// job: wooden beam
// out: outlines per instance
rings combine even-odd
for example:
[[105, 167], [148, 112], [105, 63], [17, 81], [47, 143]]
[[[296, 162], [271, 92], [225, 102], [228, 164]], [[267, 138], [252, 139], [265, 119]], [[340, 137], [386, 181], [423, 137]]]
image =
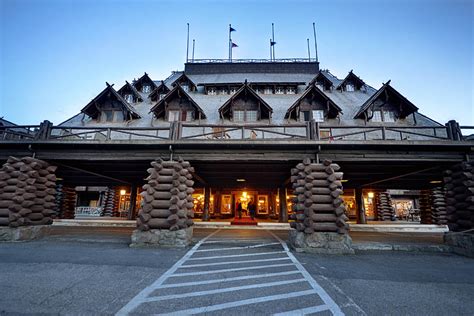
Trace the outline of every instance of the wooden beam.
[[95, 172], [89, 171], [84, 169], [71, 166], [60, 163], [55, 161], [54, 164], [60, 166], [74, 170], [86, 173], [97, 176], [102, 178], [111, 180], [117, 182], [126, 184], [131, 185], [131, 183], [123, 180], [107, 176]]
[[416, 174], [432, 170], [437, 169], [440, 167], [438, 166], [434, 167], [424, 169], [420, 170], [419, 170], [401, 175], [392, 177], [386, 179], [380, 180], [365, 184], [364, 184], [360, 187], [365, 187], [370, 186], [376, 184], [385, 182], [402, 178], [407, 176]]

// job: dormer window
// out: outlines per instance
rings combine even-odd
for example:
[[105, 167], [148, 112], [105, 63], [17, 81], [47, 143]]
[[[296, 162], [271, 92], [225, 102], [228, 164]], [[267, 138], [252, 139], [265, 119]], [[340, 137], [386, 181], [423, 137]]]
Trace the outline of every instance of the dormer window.
[[395, 113], [392, 111], [383, 111], [383, 121], [386, 122], [395, 122]]
[[168, 121], [171, 122], [179, 121], [180, 115], [180, 111], [174, 110], [169, 110], [168, 113]]
[[300, 111], [300, 115], [299, 117], [300, 121], [307, 122], [305, 121], [315, 120], [315, 122], [324, 122], [324, 110], [312, 110], [310, 111]]
[[182, 88], [185, 92], [189, 92], [189, 85], [185, 84], [181, 86]]
[[164, 98], [166, 94], [159, 94], [159, 99], [157, 100], [160, 100]]
[[264, 92], [264, 94], [272, 94], [273, 92], [271, 87], [265, 87]]
[[143, 85], [142, 90], [143, 93], [150, 93], [151, 89], [151, 86], [147, 85]]
[[382, 122], [382, 118], [381, 111], [373, 111], [372, 121], [375, 122]]
[[125, 96], [125, 100], [129, 103], [133, 103], [133, 95], [131, 94], [126, 94]]
[[282, 87], [277, 87], [275, 93], [276, 94], [284, 94], [284, 88]]
[[355, 88], [353, 84], [347, 84], [345, 87], [345, 91], [350, 92], [354, 92], [355, 90]]
[[210, 95], [215, 95], [217, 94], [216, 89], [215, 87], [211, 87], [207, 89], [207, 94]]
[[236, 122], [240, 122], [245, 120], [245, 111], [243, 110], [234, 110], [233, 113], [233, 120]]
[[101, 113], [101, 121], [104, 122], [119, 122], [123, 121], [123, 114], [121, 111], [109, 110], [103, 110]]
[[230, 87], [230, 94], [232, 95], [236, 93], [237, 89], [236, 87], [232, 87], [231, 89]]
[[227, 89], [223, 88], [219, 90], [219, 94], [222, 95], [226, 95], [227, 93]]
[[288, 87], [287, 90], [287, 94], [296, 94], [296, 89], [293, 87]]
[[324, 87], [322, 83], [317, 83], [316, 85], [318, 89], [323, 90], [324, 90]]
[[243, 121], [249, 122], [253, 122], [257, 121], [258, 111], [254, 110], [234, 110], [233, 113], [233, 121], [236, 122], [245, 122]]

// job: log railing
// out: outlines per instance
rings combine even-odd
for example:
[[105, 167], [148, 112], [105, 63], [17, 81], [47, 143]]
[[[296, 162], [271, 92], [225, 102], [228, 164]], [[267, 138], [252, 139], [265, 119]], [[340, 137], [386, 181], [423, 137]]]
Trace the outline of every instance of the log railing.
[[0, 141], [103, 141], [176, 141], [205, 140], [210, 141], [255, 140], [308, 140], [336, 142], [334, 141], [369, 141], [392, 140], [402, 141], [411, 140], [423, 141], [432, 140], [451, 140], [460, 141], [464, 140], [461, 130], [467, 135], [472, 134], [474, 126], [460, 126], [456, 123], [449, 123], [444, 126], [427, 127], [417, 126], [371, 125], [362, 126], [356, 125], [348, 126], [320, 124], [314, 121], [294, 124], [199, 124], [184, 122], [173, 122], [167, 127], [74, 127], [54, 126], [46, 121], [38, 126], [27, 125], [10, 127], [0, 126]]
[[102, 216], [103, 210], [103, 208], [101, 207], [76, 207], [75, 210], [75, 217], [98, 217]]

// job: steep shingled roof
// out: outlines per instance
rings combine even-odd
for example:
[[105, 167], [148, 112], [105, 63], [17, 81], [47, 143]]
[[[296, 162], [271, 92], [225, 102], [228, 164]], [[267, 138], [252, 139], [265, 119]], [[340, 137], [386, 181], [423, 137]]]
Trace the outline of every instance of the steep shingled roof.
[[400, 114], [404, 117], [414, 112], [418, 111], [418, 108], [411, 102], [402, 95], [397, 91], [390, 85], [390, 80], [384, 84], [380, 89], [367, 100], [365, 102], [360, 108], [358, 112], [354, 115], [353, 119], [361, 118], [362, 114], [367, 111], [372, 104], [377, 100], [382, 97], [383, 92], [386, 99], [388, 96], [388, 94], [392, 94], [401, 101], [400, 106]]
[[131, 85], [127, 80], [125, 84], [125, 85], [120, 88], [117, 92], [123, 97], [124, 97], [124, 95], [127, 90], [131, 92], [137, 99], [140, 102], [144, 101], [143, 100], [142, 96], [140, 94], [133, 85]]
[[149, 112], [153, 112], [157, 118], [161, 116], [161, 115], [165, 110], [165, 104], [175, 97], [183, 97], [189, 100], [192, 106], [194, 106], [197, 111], [201, 113], [201, 117], [202, 119], [206, 119], [206, 115], [202, 109], [178, 83], [173, 89], [169, 92], [156, 104], [151, 108]]
[[[111, 96], [115, 97], [121, 106], [123, 111], [127, 112], [131, 118], [135, 119], [142, 118], [134, 109], [131, 105], [126, 102], [123, 98], [113, 87], [113, 85], [111, 85], [106, 82], [106, 88], [87, 104], [81, 111], [82, 112], [93, 118], [97, 118], [100, 112], [99, 108], [96, 106], [105, 98], [110, 98]], [[111, 95], [107, 95], [108, 92]]]

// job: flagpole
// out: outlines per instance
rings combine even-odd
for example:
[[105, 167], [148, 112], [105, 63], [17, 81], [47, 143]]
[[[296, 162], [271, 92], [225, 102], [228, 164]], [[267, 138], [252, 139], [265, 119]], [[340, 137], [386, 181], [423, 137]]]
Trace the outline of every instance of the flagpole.
[[310, 49], [310, 41], [308, 37], [307, 39], [307, 44], [308, 54], [309, 62], [311, 62]]
[[313, 21], [313, 31], [314, 35], [315, 47], [315, 59], [317, 63], [318, 61], [318, 57], [317, 44], [316, 35], [315, 24]]
[[270, 40], [270, 61], [272, 61], [272, 45], [273, 47], [272, 43], [272, 39], [270, 38], [269, 42]]
[[[272, 23], [272, 42], [275, 42], [274, 35], [274, 23]], [[274, 46], [276, 45], [272, 45], [273, 53], [273, 61], [275, 61], [275, 51]]]
[[232, 49], [231, 45], [232, 47], [231, 32], [231, 24], [229, 24], [229, 43], [228, 41], [229, 47], [229, 62], [232, 62]]
[[187, 42], [186, 57], [186, 62], [190, 61], [189, 60], [188, 58], [189, 48], [189, 23], [187, 23]]
[[192, 62], [194, 62], [194, 58], [195, 46], [195, 39], [193, 39], [192, 54]]

